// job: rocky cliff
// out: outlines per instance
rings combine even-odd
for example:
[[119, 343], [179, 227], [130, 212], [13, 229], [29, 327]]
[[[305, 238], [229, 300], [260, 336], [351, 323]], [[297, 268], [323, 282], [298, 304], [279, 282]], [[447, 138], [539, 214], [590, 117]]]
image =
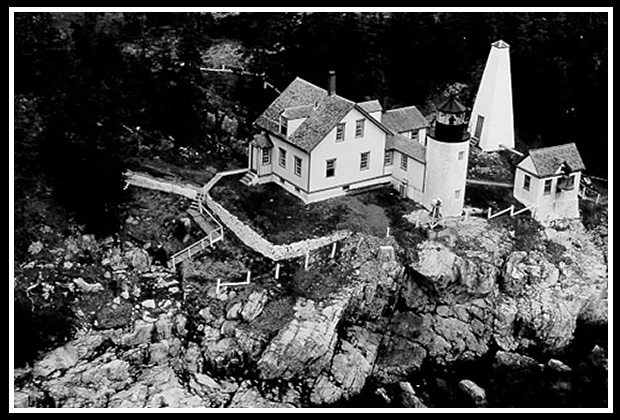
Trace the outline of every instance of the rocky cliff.
[[[415, 259], [401, 260], [406, 253], [394, 239], [355, 235], [341, 242], [337, 261], [319, 257], [310, 267], [324, 276], [337, 276], [339, 281], [322, 295], [292, 291], [285, 283], [294, 277], [257, 282], [245, 288], [216, 290], [214, 285], [187, 278], [182, 286], [172, 273], [160, 274], [136, 253], [117, 254], [112, 247], [103, 253], [113, 275], [124, 275], [118, 295], [101, 307], [113, 311], [128, 304], [131, 310], [126, 322], [95, 326], [84, 323], [74, 339], [39, 358], [33, 365], [15, 371], [15, 406], [98, 407], [294, 407], [341, 404], [369, 391], [381, 403], [420, 408], [433, 399], [418, 394], [410, 384], [428, 363], [445, 366], [497, 354], [503, 367], [513, 359], [505, 355], [533, 353], [549, 358], [570, 346], [578, 321], [604, 325], [607, 320], [607, 269], [605, 257], [579, 223], [537, 231], [533, 247], [523, 248], [522, 231], [510, 225], [490, 224], [484, 219], [470, 218], [467, 222], [446, 226], [418, 245]], [[478, 405], [493, 397], [467, 378], [461, 378], [460, 389]], [[397, 259], [379, 257], [379, 246], [394, 246]], [[84, 287], [82, 294], [100, 293]]]

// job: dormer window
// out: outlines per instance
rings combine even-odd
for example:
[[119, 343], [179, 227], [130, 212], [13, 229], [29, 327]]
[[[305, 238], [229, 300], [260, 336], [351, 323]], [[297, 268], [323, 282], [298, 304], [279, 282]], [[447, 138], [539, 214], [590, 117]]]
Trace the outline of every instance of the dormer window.
[[285, 136], [287, 136], [288, 130], [288, 119], [285, 117], [281, 115], [280, 118], [279, 132]]

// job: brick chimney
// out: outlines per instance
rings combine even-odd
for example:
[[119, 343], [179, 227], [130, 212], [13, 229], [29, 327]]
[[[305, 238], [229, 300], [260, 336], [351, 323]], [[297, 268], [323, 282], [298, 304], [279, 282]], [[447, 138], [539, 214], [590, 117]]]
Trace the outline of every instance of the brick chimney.
[[334, 70], [330, 70], [328, 74], [328, 96], [332, 96], [336, 94], [336, 74]]

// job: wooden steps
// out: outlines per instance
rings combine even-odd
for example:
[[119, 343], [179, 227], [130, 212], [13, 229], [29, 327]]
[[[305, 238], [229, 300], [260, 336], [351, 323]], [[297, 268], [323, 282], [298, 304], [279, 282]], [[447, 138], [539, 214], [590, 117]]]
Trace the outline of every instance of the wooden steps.
[[250, 186], [254, 184], [257, 176], [253, 173], [248, 171], [243, 177], [240, 181], [243, 184], [247, 186]]
[[188, 213], [196, 223], [204, 232], [208, 234], [213, 231], [216, 227], [209, 223], [203, 215], [198, 211], [192, 208], [191, 208], [187, 210]]

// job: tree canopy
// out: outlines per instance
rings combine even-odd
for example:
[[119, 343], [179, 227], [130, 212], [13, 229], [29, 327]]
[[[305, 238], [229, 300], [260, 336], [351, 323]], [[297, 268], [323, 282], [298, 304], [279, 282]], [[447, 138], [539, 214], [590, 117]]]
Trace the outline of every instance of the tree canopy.
[[245, 70], [264, 77], [282, 90], [296, 75], [324, 87], [329, 69], [338, 72], [338, 93], [356, 101], [377, 98], [389, 108], [412, 104], [431, 110], [431, 103], [449, 84], [460, 83], [470, 87], [463, 92], [465, 103], [471, 107], [492, 42], [501, 39], [510, 44], [515, 122], [518, 139], [525, 148], [576, 141], [590, 174], [607, 175], [607, 160], [600, 161], [600, 148], [607, 148], [607, 92], [608, 88], [607, 13], [254, 13], [26, 13], [14, 13], [15, 169], [16, 200], [40, 181], [52, 187], [57, 198], [85, 224], [102, 235], [116, 230], [124, 198], [122, 172], [133, 160], [149, 153], [178, 161], [188, 149], [213, 160], [243, 158], [243, 150], [251, 136], [253, 120], [275, 96], [273, 91], [263, 90], [260, 77], [206, 73], [209, 48], [228, 41], [240, 52], [239, 65]]

